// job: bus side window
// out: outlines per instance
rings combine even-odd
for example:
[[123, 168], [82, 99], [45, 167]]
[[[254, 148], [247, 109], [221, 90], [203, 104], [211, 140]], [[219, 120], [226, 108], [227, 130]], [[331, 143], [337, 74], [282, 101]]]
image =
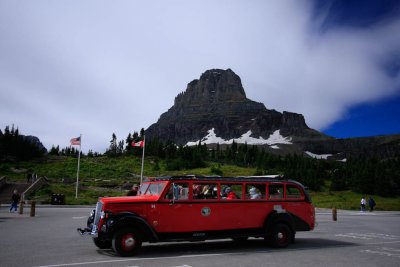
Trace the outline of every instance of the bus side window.
[[246, 187], [246, 199], [265, 199], [265, 184], [247, 184]]
[[269, 199], [282, 199], [283, 197], [283, 188], [284, 190], [283, 184], [272, 183], [274, 184], [269, 184], [268, 191], [269, 195]]
[[172, 184], [171, 184], [166, 195], [165, 194], [165, 199], [169, 199], [173, 200], [173, 196], [175, 201], [182, 200], [187, 200], [188, 198], [188, 192], [189, 187], [188, 183], [174, 183]]
[[221, 184], [221, 189], [220, 193], [221, 195], [221, 199], [231, 200], [234, 199], [242, 199], [242, 184]]
[[183, 183], [182, 185], [181, 183], [180, 193], [179, 191], [180, 197], [180, 199], [183, 200], [188, 200], [189, 196], [189, 187], [188, 183]]
[[192, 190], [193, 194], [193, 199], [217, 199], [218, 197], [217, 188], [217, 184], [210, 184], [207, 183], [203, 184], [193, 184]]
[[300, 189], [297, 187], [296, 186], [287, 184], [286, 187], [286, 198], [295, 199], [302, 199], [303, 197], [303, 196]]

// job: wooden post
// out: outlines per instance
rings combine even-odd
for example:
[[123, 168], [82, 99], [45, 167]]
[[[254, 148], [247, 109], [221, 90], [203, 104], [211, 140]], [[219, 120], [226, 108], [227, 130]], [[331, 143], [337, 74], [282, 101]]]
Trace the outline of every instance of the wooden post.
[[333, 221], [337, 221], [337, 211], [336, 207], [333, 207], [332, 210], [332, 217]]
[[20, 201], [19, 214], [23, 214], [24, 201]]
[[34, 217], [35, 215], [35, 211], [36, 201], [33, 200], [31, 203], [30, 216], [30, 217]]

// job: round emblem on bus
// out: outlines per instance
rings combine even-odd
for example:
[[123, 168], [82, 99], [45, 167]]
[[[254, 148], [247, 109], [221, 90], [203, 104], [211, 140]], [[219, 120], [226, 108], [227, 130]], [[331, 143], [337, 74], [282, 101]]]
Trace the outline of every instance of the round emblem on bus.
[[202, 216], [209, 216], [211, 213], [211, 209], [209, 207], [206, 207], [202, 208], [201, 212]]

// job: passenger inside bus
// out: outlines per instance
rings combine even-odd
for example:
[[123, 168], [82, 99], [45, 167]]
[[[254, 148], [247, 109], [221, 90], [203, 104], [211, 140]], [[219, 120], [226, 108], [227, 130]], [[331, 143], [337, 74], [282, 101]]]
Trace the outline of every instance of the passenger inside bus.
[[193, 198], [195, 199], [199, 199], [201, 198], [202, 190], [202, 186], [198, 184], [197, 185], [193, 185]]
[[193, 184], [192, 190], [193, 194], [193, 199], [216, 199], [218, 198], [217, 189], [217, 184]]
[[177, 184], [173, 183], [170, 187], [166, 195], [165, 194], [165, 199], [183, 200], [187, 200], [188, 198], [188, 185], [187, 183]]
[[226, 190], [227, 186], [223, 186], [222, 185], [220, 194], [222, 199], [225, 199], [227, 196]]
[[258, 190], [254, 187], [251, 187], [249, 190], [249, 198], [252, 199], [261, 199], [261, 194], [256, 191]]
[[210, 191], [209, 189], [209, 185], [204, 185], [203, 189], [202, 190], [201, 195], [205, 198], [208, 194], [209, 196]]
[[274, 184], [269, 186], [269, 198], [272, 199], [278, 199], [283, 198], [283, 185], [278, 184]]
[[237, 199], [237, 198], [236, 194], [232, 191], [230, 187], [227, 187], [225, 190], [226, 196], [227, 194], [226, 199], [230, 200], [233, 199]]

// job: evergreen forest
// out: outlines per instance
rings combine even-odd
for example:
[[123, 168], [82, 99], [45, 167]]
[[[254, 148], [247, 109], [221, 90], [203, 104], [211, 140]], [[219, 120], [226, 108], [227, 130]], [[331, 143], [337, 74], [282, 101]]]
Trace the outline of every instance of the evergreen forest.
[[[160, 173], [195, 169], [209, 167], [213, 175], [229, 176], [231, 174], [223, 173], [221, 168], [225, 163], [253, 170], [246, 175], [258, 175], [281, 174], [288, 178], [297, 180], [313, 191], [319, 191], [328, 184], [329, 190], [336, 191], [350, 190], [357, 193], [383, 196], [387, 197], [400, 195], [400, 158], [385, 159], [366, 157], [349, 158], [344, 162], [329, 160], [320, 160], [295, 154], [283, 156], [276, 155], [269, 153], [262, 147], [244, 144], [233, 143], [232, 145], [222, 147], [218, 144], [212, 148], [199, 142], [196, 146], [177, 146], [171, 141], [164, 142], [158, 139], [146, 140], [145, 151], [145, 157], [151, 159], [153, 171]], [[0, 131], [0, 162], [16, 162], [40, 159], [45, 161], [49, 157], [78, 157], [78, 150], [73, 147], [61, 148], [53, 146], [48, 153], [40, 149], [36, 145], [20, 135], [18, 130], [7, 126], [4, 131]], [[144, 128], [139, 133], [135, 132], [127, 136], [125, 140], [118, 141], [116, 135], [112, 134], [108, 148], [104, 154], [90, 151], [86, 154], [81, 154], [82, 158], [91, 158], [100, 157], [116, 160], [128, 157], [142, 158], [142, 148], [131, 146], [132, 142], [143, 140]]]

